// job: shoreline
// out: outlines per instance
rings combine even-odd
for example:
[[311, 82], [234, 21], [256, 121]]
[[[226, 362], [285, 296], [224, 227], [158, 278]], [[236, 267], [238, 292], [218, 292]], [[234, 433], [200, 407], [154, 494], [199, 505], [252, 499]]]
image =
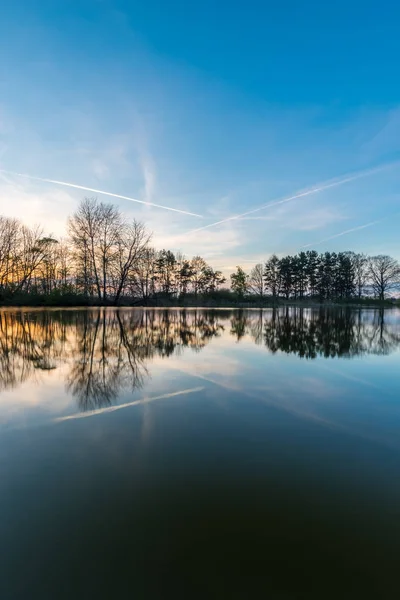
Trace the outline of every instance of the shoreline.
[[123, 303], [116, 305], [109, 303], [53, 303], [40, 302], [32, 303], [27, 302], [19, 303], [0, 303], [0, 309], [14, 308], [19, 309], [96, 309], [100, 308], [129, 309], [137, 308], [144, 309], [194, 309], [211, 310], [215, 309], [238, 310], [253, 310], [295, 308], [313, 309], [328, 308], [369, 309], [381, 309], [400, 308], [400, 300], [387, 300], [383, 301], [367, 299], [361, 302], [322, 302], [322, 303], [310, 301], [287, 301], [279, 300], [278, 302], [250, 303], [243, 302], [233, 303], [209, 303], [205, 302], [193, 303], [168, 303], [164, 302], [152, 303]]

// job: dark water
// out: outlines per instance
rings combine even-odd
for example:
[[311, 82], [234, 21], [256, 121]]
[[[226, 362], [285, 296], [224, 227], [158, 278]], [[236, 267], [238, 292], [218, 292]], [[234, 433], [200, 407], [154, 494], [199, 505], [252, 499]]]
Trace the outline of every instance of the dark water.
[[0, 311], [0, 599], [175, 598], [398, 598], [400, 589], [400, 312], [327, 310], [233, 311], [104, 310]]

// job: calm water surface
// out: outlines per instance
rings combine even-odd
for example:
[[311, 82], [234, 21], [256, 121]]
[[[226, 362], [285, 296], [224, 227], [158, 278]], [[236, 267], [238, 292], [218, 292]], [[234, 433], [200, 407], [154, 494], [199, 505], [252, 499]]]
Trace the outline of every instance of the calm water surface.
[[277, 311], [139, 310], [14, 310], [0, 310], [0, 599], [174, 598], [396, 598], [400, 596], [400, 311], [281, 309]]

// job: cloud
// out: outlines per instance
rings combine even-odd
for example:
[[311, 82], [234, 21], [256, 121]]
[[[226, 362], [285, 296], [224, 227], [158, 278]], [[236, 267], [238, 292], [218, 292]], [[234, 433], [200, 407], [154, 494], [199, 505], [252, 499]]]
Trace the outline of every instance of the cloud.
[[43, 190], [42, 186], [26, 181], [17, 182], [10, 178], [0, 172], [0, 210], [2, 215], [6, 216], [19, 218], [26, 224], [30, 226], [34, 224], [42, 225], [45, 229], [46, 233], [51, 233], [57, 236], [64, 236], [66, 232], [66, 221], [67, 217], [71, 212], [71, 208], [75, 206], [78, 202], [78, 198], [63, 189], [49, 189]]
[[141, 157], [140, 162], [144, 180], [144, 196], [146, 203], [151, 204], [154, 197], [156, 184], [156, 173], [155, 164], [153, 158], [149, 155], [145, 155]]
[[219, 231], [211, 232], [207, 231], [203, 232], [195, 239], [195, 244], [192, 239], [183, 238], [179, 232], [179, 225], [174, 227], [176, 232], [168, 233], [162, 232], [162, 223], [155, 230], [153, 241], [157, 248], [168, 248], [181, 251], [186, 255], [192, 256], [194, 254], [209, 258], [225, 257], [230, 252], [234, 249], [242, 245], [242, 237], [239, 231], [235, 228], [230, 226], [226, 227]]

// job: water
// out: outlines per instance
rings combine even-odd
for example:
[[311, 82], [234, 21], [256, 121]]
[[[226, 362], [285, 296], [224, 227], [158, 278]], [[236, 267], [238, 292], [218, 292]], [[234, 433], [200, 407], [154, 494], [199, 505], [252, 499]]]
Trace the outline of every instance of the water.
[[2, 310], [0, 318], [0, 599], [174, 598], [397, 598], [400, 544], [400, 312], [282, 309], [278, 311], [136, 310]]

